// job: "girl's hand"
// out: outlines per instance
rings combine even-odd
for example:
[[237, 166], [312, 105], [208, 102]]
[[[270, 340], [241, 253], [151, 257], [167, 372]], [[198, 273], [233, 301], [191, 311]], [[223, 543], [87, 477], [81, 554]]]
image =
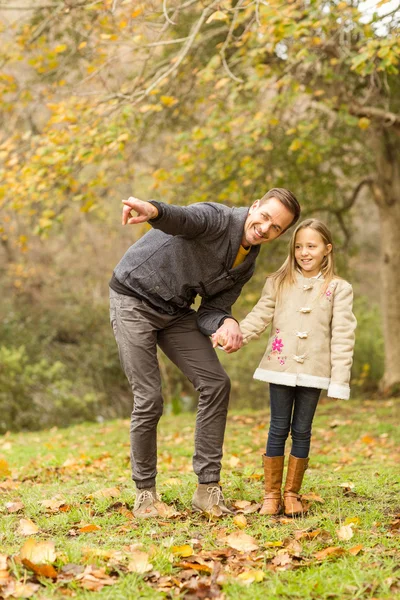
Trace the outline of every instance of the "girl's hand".
[[234, 319], [228, 318], [224, 322], [220, 328], [212, 335], [213, 345], [214, 349], [217, 345], [221, 345], [224, 350], [228, 353], [235, 352], [240, 349], [243, 344], [243, 337], [242, 333], [238, 324]]

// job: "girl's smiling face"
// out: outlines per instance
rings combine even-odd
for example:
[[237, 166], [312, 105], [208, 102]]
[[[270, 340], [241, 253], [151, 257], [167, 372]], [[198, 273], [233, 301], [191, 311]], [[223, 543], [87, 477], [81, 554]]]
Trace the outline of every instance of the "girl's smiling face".
[[332, 244], [325, 244], [320, 233], [311, 228], [303, 228], [298, 231], [295, 242], [295, 256], [296, 262], [303, 275], [308, 278], [313, 277], [318, 275], [325, 257], [332, 251]]

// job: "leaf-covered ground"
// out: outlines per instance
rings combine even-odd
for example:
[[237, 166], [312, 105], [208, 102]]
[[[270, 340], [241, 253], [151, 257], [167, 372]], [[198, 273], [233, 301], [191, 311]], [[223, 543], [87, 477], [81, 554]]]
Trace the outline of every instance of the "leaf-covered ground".
[[400, 401], [395, 399], [380, 401], [321, 402], [315, 419], [310, 468], [306, 473], [304, 490], [311, 511], [302, 519], [260, 517], [256, 510], [262, 496], [261, 456], [267, 433], [267, 412], [230, 413], [225, 444], [223, 491], [237, 509], [236, 516], [212, 521], [191, 512], [190, 505], [196, 481], [191, 468], [194, 415], [164, 416], [159, 427], [159, 488], [163, 502], [158, 520], [137, 521], [131, 514], [135, 495], [129, 476], [128, 420], [98, 424], [86, 424], [68, 429], [6, 435], [0, 439], [0, 497], [1, 501], [0, 556], [0, 598], [106, 598], [120, 600], [141, 598], [280, 599], [391, 599], [400, 597], [400, 530], [399, 434]]

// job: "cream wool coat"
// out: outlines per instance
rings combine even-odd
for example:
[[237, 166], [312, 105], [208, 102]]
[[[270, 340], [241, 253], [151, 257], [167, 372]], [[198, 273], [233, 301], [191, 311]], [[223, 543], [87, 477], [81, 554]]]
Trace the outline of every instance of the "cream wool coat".
[[266, 351], [254, 375], [255, 379], [282, 385], [310, 387], [328, 390], [328, 396], [340, 399], [347, 399], [351, 396], [349, 384], [353, 355], [356, 321], [352, 311], [353, 294], [351, 285], [344, 280], [336, 278], [331, 281], [327, 289], [323, 293], [324, 277], [305, 278], [301, 273], [296, 273], [296, 285], [285, 288], [277, 305], [274, 281], [268, 278], [262, 291], [261, 298], [248, 315], [240, 323], [246, 345], [250, 340], [259, 338], [262, 332], [271, 324], [271, 331]]

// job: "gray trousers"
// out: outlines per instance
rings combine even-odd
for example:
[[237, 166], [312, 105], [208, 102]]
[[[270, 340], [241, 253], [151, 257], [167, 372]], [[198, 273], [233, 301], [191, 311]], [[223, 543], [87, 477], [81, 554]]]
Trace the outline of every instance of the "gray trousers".
[[230, 390], [230, 381], [219, 360], [209, 338], [201, 333], [197, 327], [196, 312], [191, 309], [183, 310], [173, 316], [159, 313], [146, 303], [136, 298], [119, 294], [110, 289], [110, 320], [117, 343], [122, 367], [132, 388], [134, 399], [130, 430], [132, 478], [139, 489], [154, 487], [157, 471], [157, 425], [163, 411], [160, 371], [157, 356], [157, 344], [170, 360], [174, 362], [200, 393], [198, 403], [195, 436], [195, 450], [193, 458], [193, 468], [198, 477], [200, 483], [218, 482], [220, 477], [222, 452]]

